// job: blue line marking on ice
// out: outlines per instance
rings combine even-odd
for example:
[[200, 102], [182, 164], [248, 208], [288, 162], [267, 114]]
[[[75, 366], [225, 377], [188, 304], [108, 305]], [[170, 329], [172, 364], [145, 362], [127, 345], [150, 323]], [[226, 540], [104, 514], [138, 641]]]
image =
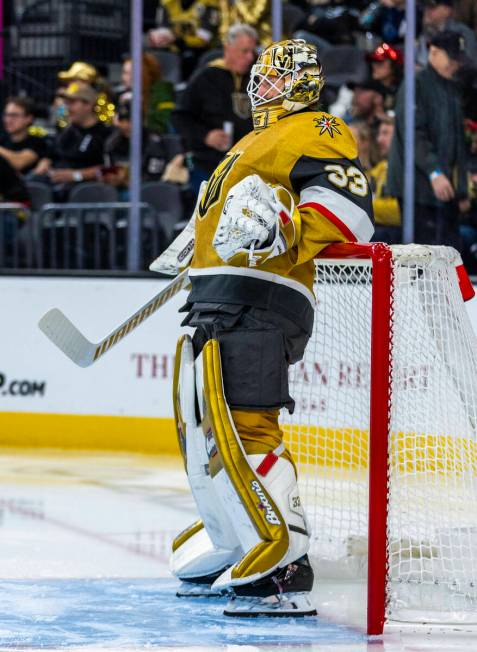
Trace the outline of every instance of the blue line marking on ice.
[[0, 580], [0, 646], [58, 647], [65, 648], [76, 646], [99, 644], [103, 646], [205, 646], [257, 644], [276, 645], [295, 645], [328, 642], [347, 644], [366, 641], [365, 635], [314, 617], [302, 619], [282, 618], [275, 620], [268, 618], [240, 619], [226, 618], [222, 614], [226, 599], [178, 598], [174, 595], [178, 586], [177, 581], [168, 579], [140, 580], [110, 579], [50, 580]]

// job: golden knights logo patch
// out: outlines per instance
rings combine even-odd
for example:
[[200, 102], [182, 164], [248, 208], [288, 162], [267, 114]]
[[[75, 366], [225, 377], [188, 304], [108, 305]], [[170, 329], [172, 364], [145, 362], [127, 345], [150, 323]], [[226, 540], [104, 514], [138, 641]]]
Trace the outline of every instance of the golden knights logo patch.
[[315, 127], [320, 128], [320, 136], [326, 132], [333, 138], [335, 133], [341, 136], [341, 132], [338, 127], [339, 125], [338, 121], [332, 116], [324, 115], [319, 118], [314, 118]]
[[228, 153], [217, 167], [209, 179], [204, 193], [198, 208], [198, 215], [199, 219], [203, 219], [211, 206], [219, 200], [223, 183], [227, 175], [242, 152], [236, 152], [232, 153]]

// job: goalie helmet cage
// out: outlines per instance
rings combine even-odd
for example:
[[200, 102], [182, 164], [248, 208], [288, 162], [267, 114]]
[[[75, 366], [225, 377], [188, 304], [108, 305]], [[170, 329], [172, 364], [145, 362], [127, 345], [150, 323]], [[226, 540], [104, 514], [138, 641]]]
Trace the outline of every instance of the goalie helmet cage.
[[281, 414], [286, 441], [298, 464], [302, 498], [312, 527], [311, 553], [319, 578], [352, 579], [367, 578], [367, 633], [382, 634], [385, 621], [452, 623], [477, 623], [477, 342], [462, 299], [472, 298], [474, 292], [456, 249], [416, 245], [389, 246], [378, 243], [366, 245], [343, 244], [330, 246], [316, 263], [316, 309], [314, 330], [302, 361], [290, 368], [290, 387], [297, 404], [293, 415]]

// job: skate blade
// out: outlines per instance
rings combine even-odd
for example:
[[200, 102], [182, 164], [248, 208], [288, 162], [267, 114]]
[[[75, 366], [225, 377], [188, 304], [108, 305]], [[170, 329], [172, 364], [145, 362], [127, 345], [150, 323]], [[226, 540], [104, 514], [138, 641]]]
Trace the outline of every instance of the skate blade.
[[226, 608], [222, 614], [229, 617], [249, 618], [268, 617], [272, 618], [283, 617], [283, 618], [288, 617], [311, 617], [319, 615], [318, 614], [315, 608], [310, 611], [291, 611], [287, 612], [269, 611], [246, 612], [236, 611], [228, 611]]
[[187, 583], [183, 583], [176, 592], [176, 597], [183, 598], [217, 598], [224, 597], [228, 594], [224, 591], [221, 591], [216, 589], [212, 590], [208, 585], [200, 584]]
[[264, 598], [234, 597], [226, 606], [223, 615], [231, 617], [253, 618], [258, 617], [296, 617], [317, 616], [317, 612], [311, 603], [307, 594], [295, 593], [297, 594], [287, 594], [280, 596], [271, 596]]

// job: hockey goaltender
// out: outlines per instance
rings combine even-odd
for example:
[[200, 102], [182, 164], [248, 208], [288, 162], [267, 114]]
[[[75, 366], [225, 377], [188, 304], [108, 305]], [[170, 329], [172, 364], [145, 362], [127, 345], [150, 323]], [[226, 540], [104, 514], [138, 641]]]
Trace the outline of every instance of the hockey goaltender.
[[[308, 557], [310, 532], [298, 491], [295, 465], [284, 443], [278, 420], [280, 407], [293, 411], [294, 403], [288, 388], [287, 367], [301, 359], [312, 330], [315, 299], [313, 293], [314, 257], [331, 242], [368, 242], [373, 233], [371, 193], [357, 155], [356, 144], [347, 126], [340, 120], [317, 109], [324, 78], [315, 47], [300, 40], [286, 40], [267, 47], [253, 66], [248, 91], [252, 106], [254, 129], [229, 151], [202, 188], [193, 217], [195, 243], [189, 273], [192, 288], [183, 311], [188, 312], [183, 324], [196, 328], [192, 338], [185, 334], [178, 341], [174, 382], [174, 408], [179, 440], [190, 485], [201, 518], [174, 539], [171, 568], [182, 582], [178, 596], [223, 595], [228, 602], [223, 613], [228, 616], [302, 616], [316, 614], [310, 595], [314, 576]], [[160, 269], [160, 259], [153, 268]]]

